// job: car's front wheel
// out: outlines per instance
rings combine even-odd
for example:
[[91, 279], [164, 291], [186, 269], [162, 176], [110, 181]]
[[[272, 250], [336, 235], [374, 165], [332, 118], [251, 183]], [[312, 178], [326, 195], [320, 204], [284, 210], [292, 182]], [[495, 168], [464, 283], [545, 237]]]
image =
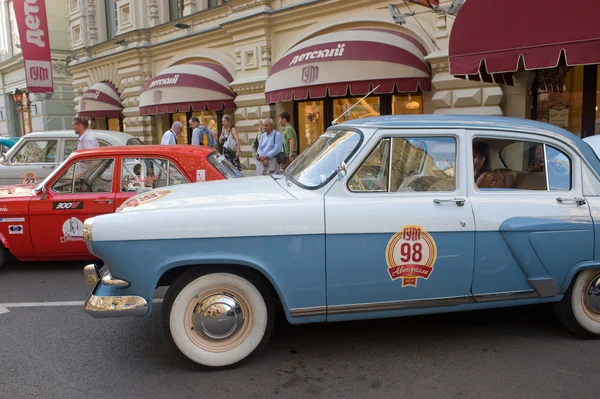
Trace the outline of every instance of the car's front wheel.
[[559, 319], [568, 329], [582, 337], [587, 338], [596, 338], [600, 337], [600, 269], [589, 269], [581, 272], [576, 277], [560, 302], [554, 304], [555, 311]]
[[240, 365], [246, 362], [265, 347], [274, 326], [273, 302], [264, 284], [259, 280], [243, 273], [227, 272], [211, 273], [196, 271], [186, 273], [177, 279], [167, 292], [162, 305], [163, 327], [167, 334], [182, 354], [196, 363], [209, 368], [226, 368]]

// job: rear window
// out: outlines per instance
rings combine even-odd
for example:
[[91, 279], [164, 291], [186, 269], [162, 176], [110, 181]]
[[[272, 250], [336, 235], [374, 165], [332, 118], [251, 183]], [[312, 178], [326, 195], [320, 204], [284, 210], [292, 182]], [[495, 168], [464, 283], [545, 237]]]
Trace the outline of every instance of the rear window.
[[126, 145], [143, 145], [144, 143], [138, 138], [130, 138], [126, 143]]

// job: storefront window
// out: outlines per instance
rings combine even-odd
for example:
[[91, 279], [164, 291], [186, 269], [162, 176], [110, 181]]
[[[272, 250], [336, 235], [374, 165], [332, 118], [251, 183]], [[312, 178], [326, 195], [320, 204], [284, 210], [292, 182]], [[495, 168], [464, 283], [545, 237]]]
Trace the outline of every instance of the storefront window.
[[183, 129], [182, 133], [178, 135], [177, 142], [177, 144], [189, 144], [190, 142], [188, 138], [188, 124], [187, 113], [176, 113], [171, 115], [171, 124], [177, 121], [181, 122], [183, 125]]
[[119, 118], [109, 118], [108, 121], [108, 130], [112, 131], [116, 131], [116, 132], [120, 131], [120, 122]]
[[[198, 117], [202, 125], [207, 127], [213, 134], [216, 138], [218, 134], [218, 119], [217, 112], [213, 111], [202, 111], [198, 112], [192, 112], [192, 116]], [[205, 135], [203, 145], [208, 145], [208, 139]]]
[[401, 94], [399, 95], [394, 95], [392, 98], [392, 115], [415, 114], [423, 114], [423, 98], [421, 94]]
[[323, 118], [324, 102], [322, 101], [311, 101], [307, 102], [302, 102], [298, 103], [298, 125], [299, 129], [298, 133], [300, 146], [300, 151], [304, 151], [309, 146], [318, 139], [319, 135], [325, 130]]
[[541, 70], [537, 72], [538, 85], [537, 102], [537, 120], [559, 126], [581, 137], [582, 123], [583, 96], [584, 78], [584, 67], [580, 66], [569, 68], [565, 66], [560, 66], [553, 69]]
[[333, 112], [334, 120], [341, 116], [345, 112], [350, 109], [353, 105], [357, 104], [352, 110], [339, 119], [338, 124], [344, 121], [380, 115], [380, 97], [378, 96], [361, 99], [361, 97], [354, 98], [338, 99], [333, 100]]

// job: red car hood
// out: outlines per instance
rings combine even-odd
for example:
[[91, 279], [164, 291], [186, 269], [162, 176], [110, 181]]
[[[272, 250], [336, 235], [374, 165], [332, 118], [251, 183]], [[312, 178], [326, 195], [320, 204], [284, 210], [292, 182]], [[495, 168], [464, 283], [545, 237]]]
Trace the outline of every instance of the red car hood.
[[22, 185], [16, 185], [0, 186], [0, 198], [26, 197], [30, 197], [35, 195], [34, 192], [34, 185], [30, 184], [26, 184]]

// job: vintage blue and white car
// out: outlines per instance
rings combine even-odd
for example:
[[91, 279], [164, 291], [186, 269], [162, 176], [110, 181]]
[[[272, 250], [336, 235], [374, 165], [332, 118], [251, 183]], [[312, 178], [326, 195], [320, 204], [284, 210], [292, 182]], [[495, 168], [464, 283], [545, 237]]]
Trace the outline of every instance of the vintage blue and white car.
[[84, 307], [92, 317], [150, 316], [155, 288], [170, 285], [161, 308], [166, 333], [178, 349], [192, 361], [210, 368], [230, 367], [244, 362], [264, 348], [274, 325], [274, 307], [280, 303], [289, 322], [294, 324], [403, 316], [546, 303], [553, 303], [560, 320], [571, 330], [584, 338], [600, 336], [600, 159], [600, 144], [593, 138], [590, 145], [569, 132], [553, 126], [533, 121], [496, 117], [444, 116], [371, 117], [332, 126], [289, 166], [285, 174], [187, 185], [151, 191], [129, 199], [116, 213], [86, 220], [83, 234], [90, 251], [103, 260], [106, 266], [88, 265], [84, 271], [87, 283], [96, 284]]

